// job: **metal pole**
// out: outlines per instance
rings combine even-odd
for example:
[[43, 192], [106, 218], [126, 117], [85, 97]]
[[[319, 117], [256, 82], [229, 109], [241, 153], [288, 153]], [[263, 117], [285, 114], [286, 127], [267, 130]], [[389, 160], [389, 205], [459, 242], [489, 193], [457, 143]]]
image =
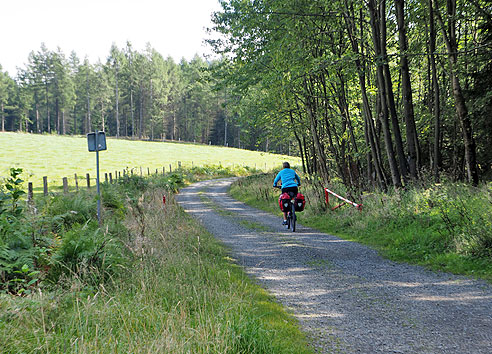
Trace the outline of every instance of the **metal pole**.
[[97, 203], [97, 215], [99, 224], [101, 224], [101, 196], [100, 191], [99, 162], [99, 151], [98, 136], [98, 132], [97, 130], [95, 135], [96, 155], [96, 159], [97, 179], [97, 192], [98, 196]]

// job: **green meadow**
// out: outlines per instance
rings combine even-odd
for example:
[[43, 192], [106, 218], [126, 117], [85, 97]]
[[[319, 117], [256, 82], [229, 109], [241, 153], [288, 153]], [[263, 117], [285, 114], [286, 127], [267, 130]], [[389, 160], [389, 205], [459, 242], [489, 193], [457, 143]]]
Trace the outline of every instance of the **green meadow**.
[[[129, 169], [140, 175], [140, 167], [145, 175], [149, 170], [152, 174], [158, 169], [161, 173], [163, 166], [167, 172], [171, 164], [173, 169], [177, 168], [179, 161], [183, 167], [214, 165], [221, 165], [225, 167], [247, 166], [261, 170], [270, 170], [274, 168], [280, 168], [283, 160], [288, 160], [294, 163], [299, 163], [297, 158], [263, 152], [251, 151], [234, 148], [187, 143], [138, 141], [107, 138], [107, 150], [100, 152], [100, 166], [101, 178], [107, 173]], [[33, 182], [35, 188], [42, 186], [42, 177], [47, 175], [49, 186], [61, 186], [63, 177], [68, 177], [70, 184], [74, 184], [74, 173], [83, 178], [88, 173], [95, 178], [96, 174], [96, 157], [94, 152], [89, 152], [86, 137], [73, 136], [42, 135], [19, 133], [0, 133], [0, 176], [6, 176], [10, 167], [21, 167], [24, 171], [23, 176], [28, 181]]]

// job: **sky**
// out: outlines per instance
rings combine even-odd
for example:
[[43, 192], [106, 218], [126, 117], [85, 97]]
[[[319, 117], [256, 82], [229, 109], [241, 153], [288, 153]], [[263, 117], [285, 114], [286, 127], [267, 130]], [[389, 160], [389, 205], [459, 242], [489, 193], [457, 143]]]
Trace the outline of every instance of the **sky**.
[[183, 58], [189, 60], [195, 55], [211, 54], [211, 49], [203, 42], [208, 36], [205, 29], [211, 26], [211, 13], [220, 9], [219, 0], [1, 0], [0, 5], [1, 16], [0, 25], [0, 63], [3, 69], [13, 76], [17, 74], [17, 67], [24, 68], [30, 51], [38, 51], [44, 41], [49, 50], [55, 51], [59, 46], [67, 57], [73, 49], [82, 60], [87, 56], [90, 62], [95, 63], [99, 58], [103, 63], [109, 54], [110, 48], [113, 42], [120, 48], [124, 47], [127, 41], [131, 42], [134, 49], [142, 51], [148, 43], [165, 57], [172, 56], [177, 62]]

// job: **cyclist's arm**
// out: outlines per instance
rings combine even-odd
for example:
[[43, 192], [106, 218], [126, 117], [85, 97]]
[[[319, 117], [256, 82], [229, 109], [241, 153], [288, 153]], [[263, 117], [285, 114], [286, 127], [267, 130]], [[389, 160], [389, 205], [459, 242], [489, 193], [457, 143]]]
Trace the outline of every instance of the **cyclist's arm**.
[[295, 173], [295, 178], [297, 182], [298, 186], [302, 185], [301, 184], [299, 176], [298, 177], [297, 173]]
[[277, 184], [280, 179], [280, 173], [278, 173], [273, 182], [273, 187], [277, 187]]

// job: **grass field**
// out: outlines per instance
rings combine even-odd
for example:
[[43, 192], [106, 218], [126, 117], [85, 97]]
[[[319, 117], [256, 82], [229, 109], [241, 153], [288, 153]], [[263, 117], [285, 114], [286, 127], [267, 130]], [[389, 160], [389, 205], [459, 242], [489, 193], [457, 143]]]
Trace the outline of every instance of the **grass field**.
[[[180, 161], [183, 167], [210, 165], [222, 165], [228, 167], [239, 166], [247, 166], [263, 170], [268, 170], [281, 166], [282, 161], [286, 159], [294, 163], [299, 163], [298, 159], [281, 155], [231, 148], [185, 143], [134, 141], [107, 138], [107, 150], [100, 152], [100, 170], [101, 174], [122, 170], [126, 168], [135, 168], [138, 174], [141, 166], [146, 175], [148, 167], [152, 173], [157, 169], [161, 171], [164, 166], [167, 172], [171, 163], [174, 170]], [[43, 176], [48, 176], [49, 185], [62, 185], [62, 177], [68, 177], [72, 184], [74, 173], [81, 177], [88, 173], [94, 178], [96, 174], [96, 160], [95, 153], [88, 152], [87, 141], [86, 137], [79, 137], [14, 133], [0, 133], [0, 176], [6, 176], [10, 167], [19, 167], [24, 170], [23, 177], [34, 184], [35, 188], [41, 186]]]

